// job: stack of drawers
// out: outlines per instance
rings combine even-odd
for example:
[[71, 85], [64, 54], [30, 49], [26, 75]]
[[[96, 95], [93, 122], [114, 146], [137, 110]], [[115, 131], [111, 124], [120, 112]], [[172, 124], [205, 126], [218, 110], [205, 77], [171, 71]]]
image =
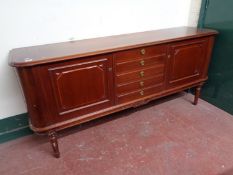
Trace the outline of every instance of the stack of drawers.
[[117, 103], [122, 103], [134, 100], [159, 92], [162, 88], [164, 84], [165, 66], [166, 54], [167, 50], [165, 45], [160, 45], [158, 46], [152, 46], [143, 48], [139, 48], [115, 53], [114, 55], [115, 59], [115, 79], [116, 85]]

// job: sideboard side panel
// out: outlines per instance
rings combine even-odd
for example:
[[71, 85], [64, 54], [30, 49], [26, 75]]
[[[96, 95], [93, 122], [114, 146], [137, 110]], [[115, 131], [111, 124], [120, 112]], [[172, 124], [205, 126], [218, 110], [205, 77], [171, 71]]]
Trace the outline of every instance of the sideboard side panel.
[[208, 70], [211, 59], [212, 52], [214, 44], [215, 38], [215, 36], [209, 36], [208, 45], [208, 47], [206, 51], [207, 52], [205, 61], [203, 71], [202, 78], [204, 78], [208, 76]]
[[40, 87], [40, 83], [37, 78], [36, 80], [37, 75], [38, 67], [18, 68], [17, 71], [20, 78], [21, 83], [24, 93], [30, 120], [30, 124], [34, 126], [35, 127], [43, 127], [47, 125], [48, 125], [48, 120], [50, 115], [45, 115], [47, 114], [45, 113], [50, 111], [45, 107], [45, 103], [44, 98], [42, 90]]

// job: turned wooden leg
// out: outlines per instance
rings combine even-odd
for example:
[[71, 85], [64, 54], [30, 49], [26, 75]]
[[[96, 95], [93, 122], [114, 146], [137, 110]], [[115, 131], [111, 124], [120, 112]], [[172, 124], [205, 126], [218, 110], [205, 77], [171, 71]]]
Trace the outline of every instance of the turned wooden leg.
[[200, 97], [200, 94], [202, 85], [200, 85], [196, 87], [195, 90], [194, 104], [195, 105], [197, 105], [199, 97]]
[[58, 158], [60, 157], [59, 146], [58, 148], [57, 133], [54, 131], [49, 131], [48, 134], [49, 139], [54, 153], [54, 155], [57, 159]]

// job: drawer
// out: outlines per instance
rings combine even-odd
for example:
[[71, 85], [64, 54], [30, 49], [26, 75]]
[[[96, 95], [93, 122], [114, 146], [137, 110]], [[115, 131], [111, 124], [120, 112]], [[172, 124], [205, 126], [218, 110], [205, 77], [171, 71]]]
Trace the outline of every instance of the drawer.
[[150, 57], [158, 55], [166, 55], [167, 46], [165, 45], [157, 45], [155, 46], [144, 47], [140, 48], [132, 49], [125, 51], [116, 52], [114, 55], [115, 61], [116, 63], [120, 63], [135, 60], [133, 59], [138, 59], [143, 58]]
[[138, 81], [131, 83], [117, 86], [117, 94], [124, 94], [139, 90], [142, 88], [145, 88], [153, 86], [159, 84], [163, 84], [164, 79], [164, 75], [162, 74], [159, 75], [148, 79], [143, 79], [140, 81]]
[[146, 58], [143, 59], [143, 58], [120, 63], [117, 63], [116, 66], [116, 73], [119, 74], [128, 72], [136, 70], [143, 69], [145, 67], [151, 66], [155, 65], [164, 64], [165, 59], [165, 55], [157, 55], [159, 56], [155, 56]]
[[131, 82], [139, 80], [137, 81], [139, 81], [143, 79], [153, 77], [160, 74], [164, 74], [164, 65], [162, 64], [160, 65], [151, 67], [137, 71], [132, 72], [118, 75], [116, 75], [116, 81], [117, 85], [130, 83]]
[[157, 93], [161, 91], [163, 86], [162, 84], [158, 84], [158, 85], [151, 87], [143, 89], [127, 94], [123, 95], [119, 95], [117, 98], [117, 102], [119, 103], [123, 103], [138, 99]]

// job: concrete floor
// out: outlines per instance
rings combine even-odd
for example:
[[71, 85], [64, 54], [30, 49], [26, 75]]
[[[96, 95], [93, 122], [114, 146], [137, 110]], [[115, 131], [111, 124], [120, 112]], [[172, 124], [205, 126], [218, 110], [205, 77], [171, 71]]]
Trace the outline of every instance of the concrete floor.
[[73, 174], [82, 175], [233, 175], [233, 117], [225, 112], [201, 100], [197, 106], [192, 105], [193, 96], [182, 93], [158, 100], [139, 108], [127, 110], [68, 130], [61, 132], [59, 141], [61, 154], [61, 158], [57, 159], [52, 156], [52, 151], [50, 145], [47, 141], [47, 137], [34, 135], [22, 138], [9, 142], [0, 145], [0, 175], [14, 175], [18, 174], [45, 175], [49, 174], [58, 175], [69, 175]]

